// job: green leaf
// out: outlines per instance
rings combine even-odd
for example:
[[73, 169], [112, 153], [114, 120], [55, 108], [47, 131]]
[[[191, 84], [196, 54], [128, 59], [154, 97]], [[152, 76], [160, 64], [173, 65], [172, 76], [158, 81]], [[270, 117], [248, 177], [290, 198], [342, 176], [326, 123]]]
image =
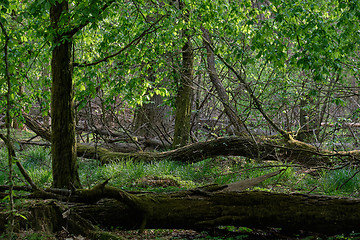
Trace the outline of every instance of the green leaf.
[[15, 213], [15, 216], [23, 218], [24, 220], [28, 220], [27, 217], [19, 213]]
[[0, 78], [0, 89], [2, 86], [6, 81], [7, 80], [3, 77], [4, 78]]

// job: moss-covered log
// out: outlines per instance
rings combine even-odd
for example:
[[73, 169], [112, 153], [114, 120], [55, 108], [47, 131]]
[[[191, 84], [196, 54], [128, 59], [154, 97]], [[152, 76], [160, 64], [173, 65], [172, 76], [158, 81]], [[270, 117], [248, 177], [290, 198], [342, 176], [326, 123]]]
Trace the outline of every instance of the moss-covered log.
[[[344, 198], [313, 195], [275, 193], [244, 190], [282, 172], [278, 171], [255, 178], [226, 185], [209, 185], [201, 188], [173, 193], [130, 193], [114, 187], [107, 186], [107, 181], [90, 189], [73, 190], [55, 189], [51, 192], [37, 191], [29, 196], [36, 198], [45, 198], [54, 197], [59, 200], [33, 201], [23, 204], [25, 212], [20, 213], [32, 220], [26, 221], [26, 225], [36, 229], [46, 228], [49, 232], [56, 231], [66, 226], [72, 233], [89, 235], [100, 234], [94, 225], [107, 228], [118, 227], [125, 229], [146, 229], [144, 228], [211, 230], [223, 225], [238, 226], [261, 229], [266, 229], [270, 227], [279, 228], [286, 232], [295, 233], [299, 231], [304, 231], [327, 234], [335, 234], [355, 232], [360, 232], [360, 199]], [[0, 211], [0, 231], [4, 229], [7, 215], [6, 211]]]
[[168, 194], [149, 194], [137, 197], [147, 201], [149, 210], [145, 214], [140, 211], [136, 211], [131, 207], [118, 201], [105, 199], [93, 205], [73, 205], [73, 210], [85, 218], [105, 226], [119, 226], [127, 228], [138, 228], [146, 222], [146, 228], [171, 228], [207, 230], [223, 225], [241, 226], [258, 228], [277, 227], [289, 232], [301, 230], [329, 234], [348, 233], [353, 231], [360, 232], [360, 200], [318, 196], [281, 194], [264, 192], [219, 192], [213, 193], [197, 191]]
[[103, 148], [94, 148], [93, 146], [79, 145], [77, 147], [78, 155], [90, 158], [100, 159], [103, 164], [112, 161], [132, 159], [132, 160], [153, 161], [167, 159], [183, 162], [197, 162], [209, 157], [222, 156], [242, 156], [260, 160], [286, 160], [295, 162], [307, 166], [314, 166], [318, 165], [331, 164], [330, 157], [338, 156], [352, 160], [356, 160], [360, 155], [360, 151], [340, 152], [335, 152], [319, 149], [309, 144], [292, 139], [290, 140], [283, 140], [268, 138], [264, 138], [256, 139], [248, 137], [227, 137], [223, 138], [219, 138], [205, 142], [200, 142], [185, 146], [174, 150], [163, 152], [149, 152], [123, 153], [113, 152]]
[[[65, 226], [70, 222], [72, 227], [76, 226], [76, 222], [82, 225], [88, 221], [102, 227], [119, 227], [123, 229], [138, 229], [145, 228], [210, 230], [225, 225], [264, 229], [271, 227], [280, 228], [284, 231], [291, 232], [305, 231], [328, 234], [335, 234], [355, 232], [360, 232], [360, 199], [354, 199], [296, 194], [286, 194], [250, 191], [238, 192], [221, 190], [214, 192], [198, 190], [167, 194], [141, 194], [137, 195], [129, 194], [137, 204], [133, 205], [118, 199], [123, 197], [121, 191], [115, 199], [105, 198], [93, 203], [67, 203], [60, 206], [56, 201], [47, 201], [45, 209], [51, 219], [46, 219], [46, 214], [40, 214], [40, 218], [46, 226]], [[39, 214], [35, 209], [39, 208], [44, 213], [44, 203], [31, 203], [31, 214]], [[57, 223], [52, 223], [53, 219]]]
[[[112, 161], [125, 160], [131, 159], [136, 161], [140, 160], [145, 161], [154, 161], [166, 159], [183, 162], [197, 162], [209, 157], [222, 156], [242, 156], [260, 160], [286, 160], [295, 162], [306, 166], [310, 166], [326, 164], [331, 164], [331, 157], [339, 157], [353, 161], [357, 161], [360, 157], [360, 150], [334, 152], [318, 148], [309, 144], [296, 140], [290, 137], [290, 139], [282, 139], [262, 137], [258, 138], [245, 136], [239, 137], [234, 136], [230, 137], [218, 138], [210, 141], [194, 143], [174, 150], [163, 152], [144, 152], [128, 153], [116, 152], [100, 147], [96, 147], [84, 144], [77, 143], [77, 156], [89, 158], [98, 159], [104, 164]], [[42, 128], [35, 121], [31, 121], [31, 118], [27, 117], [26, 122], [27, 126], [44, 138], [48, 139], [47, 131]]]

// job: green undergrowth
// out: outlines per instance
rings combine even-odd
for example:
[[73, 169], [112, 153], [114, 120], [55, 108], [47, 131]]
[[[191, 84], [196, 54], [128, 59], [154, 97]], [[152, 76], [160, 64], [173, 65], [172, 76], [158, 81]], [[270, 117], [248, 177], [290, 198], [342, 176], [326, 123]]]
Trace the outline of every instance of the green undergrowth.
[[[212, 159], [206, 159], [198, 163], [186, 164], [167, 160], [161, 161], [154, 161], [149, 163], [129, 161], [119, 162], [104, 165], [100, 165], [99, 161], [79, 158], [79, 174], [84, 188], [89, 188], [110, 178], [109, 184], [127, 190], [156, 191], [154, 192], [173, 191], [194, 188], [214, 183], [221, 184], [226, 184], [246, 179], [254, 178], [265, 174], [283, 169], [282, 173], [263, 182], [251, 189], [258, 190], [291, 193], [308, 193], [360, 197], [360, 175], [356, 167], [349, 167], [333, 170], [320, 169], [316, 171], [302, 168], [295, 165], [272, 162], [262, 163], [238, 157], [220, 157]], [[52, 182], [51, 163], [51, 153], [48, 147], [31, 146], [24, 149], [17, 149], [17, 160], [22, 163], [35, 183], [41, 187], [50, 187]], [[0, 150], [0, 185], [7, 185], [7, 151], [4, 146]], [[15, 185], [23, 185], [26, 183], [15, 165]]]
[[[305, 193], [341, 196], [360, 197], [360, 175], [357, 168], [351, 166], [331, 170], [327, 169], [314, 170], [302, 168], [299, 166], [288, 163], [268, 162], [262, 163], [239, 157], [218, 157], [191, 164], [187, 164], [166, 160], [147, 163], [143, 162], [127, 161], [101, 165], [95, 160], [79, 158], [79, 174], [84, 188], [89, 188], [108, 179], [110, 185], [129, 191], [142, 191], [163, 192], [176, 191], [194, 188], [214, 183], [221, 184], [226, 184], [242, 180], [255, 178], [271, 172], [283, 170], [279, 175], [268, 179], [249, 190], [256, 190], [289, 193]], [[51, 155], [49, 147], [29, 146], [23, 149], [17, 148], [17, 160], [21, 162], [37, 185], [44, 188], [50, 187], [52, 182], [51, 163]], [[149, 239], [172, 239], [249, 239], [246, 237], [258, 235], [256, 230], [245, 228], [237, 228], [226, 226], [218, 231], [220, 235], [216, 236], [181, 230], [169, 230], [163, 234], [160, 230], [147, 230], [149, 236], [154, 237]], [[0, 185], [7, 185], [7, 152], [5, 147], [0, 147]], [[56, 239], [36, 232], [29, 234], [18, 235], [18, 239]], [[26, 185], [18, 169], [14, 166], [15, 174], [15, 185]], [[137, 235], [128, 231], [118, 231], [117, 234], [128, 239], [138, 239]], [[356, 239], [358, 238], [336, 236], [328, 239]]]

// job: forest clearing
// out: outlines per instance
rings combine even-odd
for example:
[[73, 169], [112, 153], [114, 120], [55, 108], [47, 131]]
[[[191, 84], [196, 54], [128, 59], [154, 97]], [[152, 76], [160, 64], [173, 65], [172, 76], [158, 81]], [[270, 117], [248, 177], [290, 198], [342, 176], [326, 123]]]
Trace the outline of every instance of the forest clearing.
[[262, 239], [359, 239], [360, 231], [360, 119], [359, 71], [360, 5], [357, 1], [327, 0], [291, 1], [275, 0], [175, 0], [163, 1], [141, 0], [124, 1], [104, 0], [0, 0], [0, 199], [0, 239]]

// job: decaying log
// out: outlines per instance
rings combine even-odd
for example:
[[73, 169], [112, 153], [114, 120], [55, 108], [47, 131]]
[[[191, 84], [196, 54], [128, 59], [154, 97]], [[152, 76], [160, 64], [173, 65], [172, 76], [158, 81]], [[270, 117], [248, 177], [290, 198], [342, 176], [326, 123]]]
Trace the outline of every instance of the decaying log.
[[[144, 161], [154, 161], [166, 159], [183, 162], [197, 162], [209, 157], [222, 156], [242, 156], [260, 160], [283, 160], [292, 161], [307, 166], [327, 165], [332, 163], [331, 157], [336, 156], [344, 158], [353, 161], [357, 161], [360, 157], [360, 150], [334, 152], [318, 148], [309, 144], [296, 140], [291, 137], [288, 139], [281, 139], [261, 137], [255, 138], [245, 136], [237, 137], [230, 137], [218, 138], [213, 140], [191, 144], [174, 150], [163, 152], [147, 152], [125, 153], [111, 151], [107, 149], [84, 144], [77, 144], [77, 150], [78, 156], [83, 157], [98, 159], [104, 164], [114, 161], [125, 160], [131, 159], [135, 161], [141, 160]], [[49, 135], [41, 126], [33, 127], [37, 123], [32, 120], [31, 124], [26, 123], [30, 129], [34, 131], [43, 138], [48, 139]]]
[[51, 134], [49, 130], [43, 127], [34, 119], [29, 115], [24, 113], [23, 114], [23, 118], [24, 116], [26, 126], [28, 127], [38, 135], [45, 139], [46, 140], [50, 142], [51, 140]]
[[[87, 190], [75, 190], [69, 194], [69, 190], [58, 190], [53, 192], [59, 194], [64, 193], [59, 200], [29, 200], [28, 204], [24, 203], [24, 210], [20, 213], [28, 218], [23, 222], [35, 230], [43, 230], [52, 232], [67, 228], [70, 232], [90, 236], [97, 236], [102, 233], [94, 225], [104, 228], [140, 229], [191, 229], [201, 231], [207, 231], [215, 229], [220, 226], [237, 226], [260, 229], [279, 228], [288, 233], [296, 233], [300, 231], [305, 231], [330, 235], [337, 234], [343, 234], [360, 231], [360, 199], [345, 198], [299, 194], [290, 194], [243, 190], [248, 187], [258, 183], [281, 172], [277, 171], [254, 179], [227, 185], [211, 185], [196, 189], [171, 193], [130, 193], [114, 187], [107, 186], [107, 181]], [[7, 216], [6, 211], [0, 211], [0, 231], [4, 230]], [[34, 195], [41, 196], [44, 192], [36, 191]]]
[[300, 230], [329, 234], [349, 233], [353, 231], [360, 232], [360, 199], [353, 199], [293, 194], [286, 194], [263, 192], [214, 192], [189, 191], [180, 193], [164, 194], [150, 194], [138, 196], [147, 206], [148, 211], [144, 212], [116, 200], [103, 199], [95, 204], [75, 204], [72, 209], [83, 217], [104, 226], [119, 226], [129, 229], [140, 228], [142, 224], [147, 228], [158, 228], [208, 230], [222, 225], [241, 226], [264, 229], [268, 227], [281, 228], [286, 231], [292, 232]]
[[[66, 226], [72, 221], [70, 226], [84, 225], [82, 219], [86, 219], [85, 226], [88, 221], [92, 224], [107, 228], [118, 227], [125, 229], [193, 229], [198, 231], [215, 229], [219, 226], [238, 226], [261, 229], [266, 229], [270, 227], [279, 228], [286, 232], [306, 231], [327, 234], [343, 234], [360, 231], [360, 199], [356, 199], [296, 194], [290, 194], [250, 191], [219, 191], [193, 190], [174, 193], [129, 194], [111, 187], [104, 187], [102, 194], [113, 198], [103, 198], [99, 200], [82, 203], [76, 203], [66, 202], [62, 204], [57, 201], [36, 202], [31, 204], [29, 219], [36, 217], [41, 219], [44, 225], [52, 228]], [[73, 227], [72, 231], [78, 231], [77, 227]]]
[[154, 161], [168, 159], [175, 161], [186, 162], [195, 162], [200, 161], [206, 158], [218, 156], [242, 156], [260, 160], [288, 160], [306, 166], [328, 165], [332, 163], [331, 157], [338, 156], [355, 162], [360, 156], [360, 151], [356, 150], [347, 152], [344, 151], [336, 152], [319, 149], [314, 146], [293, 139], [289, 140], [285, 140], [269, 138], [262, 138], [256, 139], [248, 137], [225, 137], [204, 142], [200, 142], [185, 146], [174, 150], [163, 152], [149, 152], [123, 153], [113, 152], [103, 148], [95, 148], [90, 146], [82, 145], [77, 146], [78, 155], [90, 158], [98, 159], [104, 164], [113, 161], [126, 160], [131, 159], [135, 161]]

